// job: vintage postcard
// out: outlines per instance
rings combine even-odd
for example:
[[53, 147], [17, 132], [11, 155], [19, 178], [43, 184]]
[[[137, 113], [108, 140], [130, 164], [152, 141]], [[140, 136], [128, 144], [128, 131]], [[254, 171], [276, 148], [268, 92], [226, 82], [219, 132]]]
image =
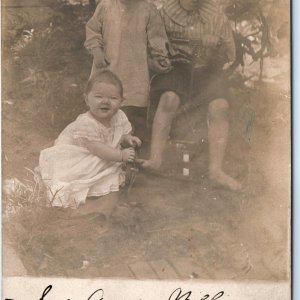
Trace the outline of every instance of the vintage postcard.
[[115, 299], [144, 300], [291, 299], [291, 81], [290, 0], [2, 0], [1, 5], [2, 29], [2, 222], [3, 300], [32, 299]]

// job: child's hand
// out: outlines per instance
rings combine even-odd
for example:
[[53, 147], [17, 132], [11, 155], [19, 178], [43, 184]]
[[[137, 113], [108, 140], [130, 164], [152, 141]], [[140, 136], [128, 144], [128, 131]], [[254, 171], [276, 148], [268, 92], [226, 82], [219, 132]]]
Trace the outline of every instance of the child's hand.
[[95, 66], [95, 67], [100, 69], [106, 67], [107, 64], [105, 58], [103, 51], [99, 48], [95, 48], [92, 50], [93, 58], [94, 58], [93, 62]]
[[148, 62], [149, 68], [153, 71], [157, 73], [166, 73], [172, 69], [170, 61], [168, 58], [161, 57], [157, 57], [159, 58], [148, 58]]
[[140, 139], [138, 137], [129, 135], [128, 137], [127, 135], [126, 141], [128, 144], [130, 146], [134, 148], [136, 147], [140, 147], [142, 143]]
[[231, 66], [233, 63], [234, 62], [228, 62], [224, 64], [223, 67], [223, 71], [227, 71]]
[[125, 162], [133, 162], [135, 160], [136, 154], [134, 148], [127, 148], [122, 150], [121, 149], [122, 157], [122, 161]]
[[165, 68], [169, 68], [171, 67], [171, 63], [169, 59], [170, 58], [164, 57], [158, 59], [158, 63], [159, 63], [161, 67]]

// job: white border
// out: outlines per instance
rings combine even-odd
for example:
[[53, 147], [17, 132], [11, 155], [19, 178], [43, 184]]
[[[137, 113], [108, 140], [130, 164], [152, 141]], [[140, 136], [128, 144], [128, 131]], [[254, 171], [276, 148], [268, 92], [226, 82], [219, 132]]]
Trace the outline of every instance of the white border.
[[292, 279], [293, 285], [293, 299], [300, 299], [300, 291], [298, 286], [300, 279], [299, 275], [300, 261], [299, 257], [300, 249], [299, 232], [300, 228], [299, 215], [300, 206], [299, 202], [300, 198], [299, 177], [300, 171], [300, 157], [298, 154], [300, 150], [300, 141], [299, 137], [300, 125], [300, 102], [299, 104], [300, 96], [299, 78], [300, 74], [299, 70], [300, 66], [299, 54], [300, 52], [300, 22], [299, 18], [300, 14], [300, 5], [299, 0], [292, 0], [292, 52], [293, 79], [292, 84], [293, 84], [292, 97], [293, 109], [292, 113], [293, 119], [293, 168], [293, 209], [292, 213], [293, 219], [293, 268], [293, 275]]

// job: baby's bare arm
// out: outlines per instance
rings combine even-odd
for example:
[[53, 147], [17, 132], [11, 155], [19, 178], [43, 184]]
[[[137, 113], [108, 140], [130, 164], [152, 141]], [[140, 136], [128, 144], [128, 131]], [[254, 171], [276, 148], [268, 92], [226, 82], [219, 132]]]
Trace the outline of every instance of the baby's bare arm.
[[97, 156], [102, 159], [110, 161], [114, 161], [118, 162], [122, 161], [122, 155], [121, 150], [117, 149], [115, 149], [100, 142], [86, 141], [86, 145], [89, 151], [93, 154]]
[[104, 160], [117, 162], [128, 161], [133, 161], [135, 158], [135, 153], [134, 149], [130, 148], [121, 150], [113, 148], [100, 142], [98, 142], [86, 141], [86, 145], [89, 151], [93, 154]]

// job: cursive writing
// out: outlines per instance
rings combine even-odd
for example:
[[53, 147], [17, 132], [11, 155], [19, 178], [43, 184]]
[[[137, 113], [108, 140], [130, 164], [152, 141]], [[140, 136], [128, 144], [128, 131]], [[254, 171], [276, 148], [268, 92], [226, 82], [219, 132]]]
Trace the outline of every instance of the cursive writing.
[[[104, 293], [103, 289], [98, 289], [92, 293], [88, 298], [87, 300], [104, 300]], [[52, 289], [52, 285], [50, 285], [46, 287], [42, 294], [42, 297], [38, 300], [46, 300], [46, 297], [51, 290]], [[5, 298], [5, 300], [15, 300], [10, 298], [9, 298]], [[66, 299], [69, 300], [71, 299]]]
[[[204, 294], [205, 295], [200, 295], [201, 298], [192, 298], [192, 291], [188, 291], [184, 293], [181, 288], [176, 288], [170, 295], [168, 299], [169, 300], [215, 300], [219, 299], [224, 295], [224, 291], [221, 291], [214, 295]], [[104, 300], [104, 290], [102, 289], [97, 289], [86, 299], [89, 300]], [[52, 289], [52, 285], [48, 285], [44, 290], [40, 299], [38, 300], [47, 300], [46, 297]], [[9, 298], [5, 298], [5, 300], [16, 300]], [[70, 299], [65, 299], [68, 300], [72, 300]]]
[[[91, 294], [91, 296], [87, 299], [90, 300], [103, 300], [104, 292], [102, 289], [99, 289], [97, 290]], [[101, 297], [102, 298], [98, 298], [100, 293]]]
[[[189, 291], [185, 293], [183, 293], [181, 288], [176, 288], [171, 294], [169, 298], [169, 300], [194, 300], [190, 297], [192, 296], [192, 291]], [[215, 300], [219, 299], [224, 295], [224, 291], [221, 291], [214, 295], [211, 299], [209, 294], [202, 295], [200, 299], [201, 300]]]

